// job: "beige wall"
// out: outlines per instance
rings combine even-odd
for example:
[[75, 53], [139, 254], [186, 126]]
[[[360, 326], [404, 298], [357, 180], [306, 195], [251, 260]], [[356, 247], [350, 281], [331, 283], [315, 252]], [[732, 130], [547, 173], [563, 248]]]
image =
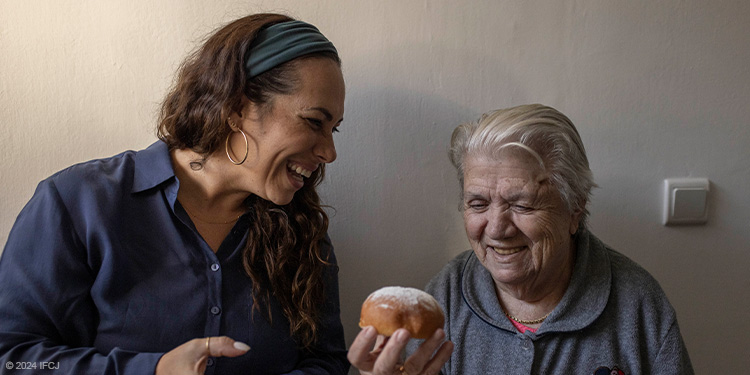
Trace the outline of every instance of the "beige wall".
[[[570, 116], [582, 134], [599, 187], [590, 206], [592, 230], [612, 246], [641, 263], [661, 282], [676, 310], [698, 374], [742, 372], [748, 368], [750, 292], [750, 129], [750, 47], [750, 2], [743, 0], [593, 0], [559, 1], [477, 0], [471, 2], [398, 0], [362, 1], [162, 1], [2, 0], [0, 8], [0, 244], [4, 244], [13, 221], [40, 179], [73, 163], [151, 144], [156, 110], [178, 63], [202, 36], [221, 23], [254, 11], [283, 11], [318, 25], [341, 50], [348, 92], [345, 120], [337, 139], [339, 160], [331, 166], [322, 194], [335, 209], [331, 231], [341, 266], [342, 314], [349, 342], [356, 334], [359, 305], [369, 292], [383, 285], [422, 286], [450, 258], [467, 247], [456, 201], [457, 187], [445, 153], [449, 135], [456, 124], [491, 109], [536, 101], [554, 106]], [[710, 217], [706, 226], [671, 228], [661, 226], [661, 183], [665, 177], [707, 177], [711, 180]]]

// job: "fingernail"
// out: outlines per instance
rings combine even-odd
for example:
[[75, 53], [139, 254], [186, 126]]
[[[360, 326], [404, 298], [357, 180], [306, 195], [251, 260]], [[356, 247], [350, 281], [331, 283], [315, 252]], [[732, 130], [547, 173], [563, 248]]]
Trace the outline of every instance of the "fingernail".
[[368, 338], [373, 336], [377, 333], [376, 332], [375, 328], [371, 326], [368, 326], [364, 328], [364, 331], [365, 337], [369, 337]]
[[236, 349], [244, 351], [247, 351], [251, 349], [250, 346], [242, 342], [236, 341], [235, 341], [233, 345]]
[[397, 340], [402, 342], [408, 340], [407, 334], [408, 336], [408, 331], [401, 329], [396, 332], [396, 338]]
[[445, 338], [445, 333], [442, 329], [438, 329], [433, 336], [434, 337], [439, 340], [441, 340]]

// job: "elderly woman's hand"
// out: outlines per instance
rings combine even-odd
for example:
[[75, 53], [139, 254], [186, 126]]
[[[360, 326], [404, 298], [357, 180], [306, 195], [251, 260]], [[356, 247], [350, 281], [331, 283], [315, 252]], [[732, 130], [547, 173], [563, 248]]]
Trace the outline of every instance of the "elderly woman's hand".
[[[358, 369], [362, 375], [429, 375], [438, 374], [443, 365], [449, 359], [453, 349], [453, 343], [445, 340], [445, 332], [439, 328], [431, 337], [423, 342], [419, 347], [404, 363], [400, 363], [402, 353], [410, 338], [409, 332], [404, 329], [398, 329], [390, 339], [379, 339], [376, 330], [372, 327], [365, 327], [357, 336], [349, 349], [348, 358], [352, 365]], [[376, 348], [376, 342], [381, 341]]]
[[155, 372], [155, 375], [183, 375], [187, 374], [192, 375], [201, 375], [205, 373], [208, 357], [235, 357], [246, 353], [250, 348], [245, 344], [225, 336], [214, 337], [194, 339], [187, 342], [164, 354], [157, 364]]

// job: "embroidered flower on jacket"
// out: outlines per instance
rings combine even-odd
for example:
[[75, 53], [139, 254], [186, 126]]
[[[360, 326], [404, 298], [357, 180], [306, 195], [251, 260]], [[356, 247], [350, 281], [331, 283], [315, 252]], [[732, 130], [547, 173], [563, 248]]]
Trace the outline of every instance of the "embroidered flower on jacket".
[[626, 375], [624, 371], [621, 370], [616, 366], [611, 369], [608, 367], [603, 366], [598, 368], [594, 371], [593, 375]]

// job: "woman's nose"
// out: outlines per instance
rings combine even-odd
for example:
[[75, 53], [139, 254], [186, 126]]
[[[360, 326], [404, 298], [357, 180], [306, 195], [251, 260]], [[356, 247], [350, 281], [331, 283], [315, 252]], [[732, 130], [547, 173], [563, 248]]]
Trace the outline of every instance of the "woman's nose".
[[517, 228], [512, 219], [512, 211], [506, 207], [492, 207], [490, 210], [486, 231], [488, 236], [493, 239], [501, 239], [513, 237], [517, 234]]
[[322, 163], [331, 163], [337, 159], [337, 155], [332, 134], [327, 134], [322, 137], [317, 144], [314, 150], [316, 155]]

